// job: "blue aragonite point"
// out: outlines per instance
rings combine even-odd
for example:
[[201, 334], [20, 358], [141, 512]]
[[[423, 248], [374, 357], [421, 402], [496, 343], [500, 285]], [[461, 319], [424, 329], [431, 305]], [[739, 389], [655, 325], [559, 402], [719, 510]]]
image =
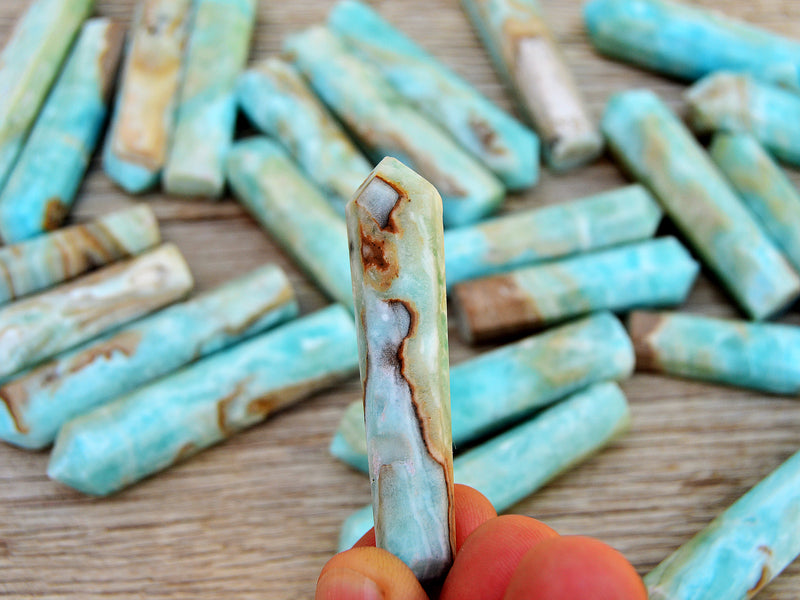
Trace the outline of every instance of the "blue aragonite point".
[[86, 22], [62, 71], [51, 91], [0, 196], [0, 239], [7, 244], [23, 241], [59, 227], [69, 212], [101, 132], [124, 40], [124, 27], [107, 19], [93, 19]]
[[800, 195], [786, 175], [757, 141], [747, 134], [733, 134], [719, 133], [714, 137], [710, 150], [710, 154], [720, 169], [727, 177], [766, 232], [782, 251], [796, 270], [800, 272]]
[[52, 443], [61, 426], [69, 420], [201, 358], [296, 317], [298, 313], [298, 305], [287, 276], [277, 267], [270, 264], [200, 296], [168, 308], [85, 344], [5, 383], [0, 389], [0, 439], [27, 449], [42, 448]]
[[376, 526], [376, 544], [401, 559], [421, 581], [436, 580], [447, 573], [455, 555], [455, 532], [447, 318], [441, 198], [433, 185], [394, 158], [385, 158], [373, 171], [346, 207], [363, 398], [373, 507]]
[[[497, 431], [529, 416], [533, 412], [592, 384], [607, 380], [624, 380], [632, 374], [635, 360], [632, 345], [624, 328], [617, 318], [609, 313], [598, 313], [589, 317], [558, 327], [484, 354], [451, 368], [450, 379], [453, 440], [457, 447]], [[367, 454], [364, 429], [364, 418], [361, 402], [354, 402], [346, 410], [331, 446], [331, 454], [366, 473]]]
[[651, 600], [699, 600], [742, 599], [754, 597], [791, 563], [800, 553], [800, 453], [797, 453], [738, 500], [696, 536], [659, 565], [644, 578]]
[[[534, 492], [562, 473], [581, 462], [627, 430], [630, 422], [630, 414], [626, 398], [618, 386], [612, 383], [599, 383], [562, 401], [558, 404], [543, 411], [528, 421], [480, 445], [455, 459], [454, 466], [455, 481], [475, 488], [486, 496], [498, 512], [504, 511]], [[343, 551], [349, 548], [373, 526], [371, 507], [367, 506], [351, 515], [344, 523], [340, 533], [339, 550]]]
[[0, 190], [4, 186], [24, 145], [25, 140], [56, 77], [81, 25], [94, 8], [94, 0], [34, 0], [16, 25], [0, 56]]
[[322, 189], [338, 213], [344, 216], [345, 206], [373, 168], [347, 135], [338, 122], [317, 97], [294, 67], [281, 59], [273, 57], [260, 62], [240, 76], [237, 86], [237, 95], [239, 104], [252, 123], [262, 132], [278, 140], [303, 169], [305, 174]]
[[222, 195], [225, 182], [224, 172], [226, 156], [233, 142], [236, 114], [235, 86], [237, 78], [246, 61], [256, 14], [257, 0], [194, 0], [192, 22], [185, 58], [174, 131], [163, 175], [164, 188], [169, 194], [200, 196], [214, 199]]
[[613, 153], [634, 177], [649, 187], [697, 253], [718, 277], [745, 312], [753, 319], [763, 319], [772, 316], [792, 303], [800, 294], [800, 279], [776, 247], [763, 231], [703, 149], [682, 123], [656, 95], [649, 91], [635, 90], [617, 94], [610, 99], [601, 125]]
[[0, 380], [21, 370], [38, 364], [99, 335], [163, 307], [185, 296], [193, 287], [193, 278], [180, 251], [173, 244], [166, 244], [145, 254], [110, 266], [42, 293], [0, 308]]
[[402, 96], [448, 131], [463, 146], [497, 175], [508, 189], [519, 190], [529, 188], [537, 182], [539, 174], [539, 139], [533, 132], [490, 101], [472, 86], [381, 17], [367, 5], [356, 0], [341, 0], [330, 12], [328, 22], [330, 27], [345, 38], [349, 45], [363, 58], [375, 64], [386, 78]]
[[446, 230], [444, 239], [447, 283], [449, 288], [463, 281], [496, 274], [562, 257], [604, 248], [652, 237], [662, 219], [662, 211], [651, 195], [641, 185], [631, 185], [577, 200], [514, 213], [470, 226]]
[[696, 379], [755, 389], [769, 393], [793, 395], [800, 393], [800, 327], [781, 324], [751, 323], [737, 320], [726, 320], [680, 313], [638, 311], [631, 314], [629, 328], [636, 351], [638, 368]]
[[465, 338], [471, 342], [488, 340], [510, 335], [600, 310], [625, 311], [634, 308], [674, 306], [685, 301], [697, 277], [699, 266], [675, 238], [665, 237], [567, 258], [457, 285], [452, 296], [460, 316], [460, 328]]
[[698, 82], [687, 91], [685, 95], [689, 108], [689, 120], [692, 127], [700, 134], [719, 130], [749, 133], [779, 159], [791, 165], [800, 166], [800, 97], [797, 93], [757, 81], [748, 75], [722, 72], [711, 75]]
[[59, 433], [48, 467], [48, 476], [87, 494], [103, 496], [122, 489], [263, 420], [275, 411], [300, 401], [313, 393], [354, 373], [358, 362], [356, 334], [351, 314], [345, 308], [335, 305], [222, 351], [69, 422]]
[[502, 184], [494, 175], [454, 141], [446, 132], [416, 109], [397, 92], [374, 65], [362, 60], [350, 51], [340, 37], [324, 27], [315, 27], [288, 38], [284, 46], [288, 57], [307, 78], [316, 92], [364, 147], [373, 161], [377, 162], [388, 156], [394, 157], [418, 172], [435, 186], [442, 196], [445, 226], [463, 226], [477, 221], [496, 211], [504, 200], [505, 190]]
[[725, 16], [719, 12], [669, 0], [591, 0], [584, 7], [585, 24], [592, 42], [601, 53], [681, 79], [693, 81], [719, 70], [746, 71], [760, 78], [800, 90], [800, 43], [771, 32]]
[[183, 68], [187, 36], [192, 14], [192, 0], [142, 0], [136, 7], [127, 47], [125, 62], [113, 113], [103, 150], [103, 167], [107, 175], [128, 193], [135, 194], [145, 192], [158, 182], [167, 157], [175, 123], [175, 110]]
[[569, 170], [594, 160], [603, 152], [604, 140], [579, 91], [576, 81], [546, 20], [538, 0], [461, 0], [461, 4], [488, 51], [497, 71], [514, 93], [523, 112], [539, 134], [545, 160], [552, 169], [559, 171]]
[[321, 193], [299, 170], [283, 149], [274, 142], [265, 138], [255, 137], [236, 143], [227, 159], [227, 177], [237, 198], [256, 220], [266, 229], [312, 278], [329, 297], [351, 308], [353, 301], [346, 224]]
[[45, 289], [120, 259], [140, 254], [158, 244], [160, 240], [159, 226], [152, 210], [148, 205], [139, 204], [132, 208], [114, 212], [84, 224], [68, 227], [16, 244], [0, 248], [0, 270], [4, 275], [0, 280], [0, 305]]

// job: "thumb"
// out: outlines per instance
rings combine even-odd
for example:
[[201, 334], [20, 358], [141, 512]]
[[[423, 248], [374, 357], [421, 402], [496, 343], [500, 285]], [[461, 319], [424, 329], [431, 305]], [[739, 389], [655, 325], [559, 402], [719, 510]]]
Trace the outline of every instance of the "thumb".
[[428, 600], [427, 596], [411, 570], [399, 559], [385, 550], [372, 547], [362, 547], [351, 549], [335, 556], [326, 564], [321, 573], [317, 585], [315, 600]]

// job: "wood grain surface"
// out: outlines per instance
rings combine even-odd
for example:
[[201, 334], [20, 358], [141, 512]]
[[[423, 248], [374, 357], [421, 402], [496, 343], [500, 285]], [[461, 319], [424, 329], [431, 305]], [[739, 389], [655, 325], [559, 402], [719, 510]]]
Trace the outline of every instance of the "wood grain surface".
[[[352, 510], [370, 501], [368, 480], [329, 457], [327, 446], [346, 404], [360, 395], [355, 377], [349, 383], [307, 401], [242, 434], [110, 499], [90, 499], [46, 479], [47, 453], [30, 453], [0, 445], [0, 595], [17, 598], [243, 598], [275, 599], [312, 597], [318, 571], [335, 550], [339, 525]], [[797, 401], [638, 373], [623, 386], [632, 404], [633, 428], [622, 440], [515, 507], [513, 511], [541, 518], [563, 534], [595, 535], [623, 552], [643, 575], [800, 447], [800, 405]], [[325, 299], [231, 198], [218, 203], [177, 200], [153, 194], [144, 198], [158, 213], [165, 237], [183, 249], [202, 291], [271, 260], [289, 270], [305, 313], [323, 307]], [[386, 0], [372, 3], [386, 16], [501, 105], [512, 107], [456, 0]], [[682, 111], [682, 85], [596, 56], [587, 42], [577, 0], [543, 1], [593, 113], [598, 118], [610, 93], [637, 86], [654, 89]], [[261, 0], [251, 61], [277, 51], [285, 34], [322, 21], [333, 0]], [[593, 166], [559, 177], [546, 173], [534, 191], [508, 199], [507, 212], [563, 201], [626, 183], [607, 157]], [[793, 0], [702, 0], [702, 4], [800, 38], [800, 3]], [[113, 186], [95, 161], [75, 207], [73, 221], [82, 221], [134, 202]], [[737, 315], [737, 310], [705, 274], [690, 297], [686, 310], [715, 315]], [[796, 600], [800, 595], [800, 564], [794, 564], [758, 597], [771, 600]], [[28, 0], [0, 0], [0, 44], [4, 43]], [[98, 14], [129, 20], [133, 0], [98, 0]], [[476, 352], [459, 343], [452, 328], [452, 362], [459, 362]], [[800, 323], [796, 310], [782, 320]]]

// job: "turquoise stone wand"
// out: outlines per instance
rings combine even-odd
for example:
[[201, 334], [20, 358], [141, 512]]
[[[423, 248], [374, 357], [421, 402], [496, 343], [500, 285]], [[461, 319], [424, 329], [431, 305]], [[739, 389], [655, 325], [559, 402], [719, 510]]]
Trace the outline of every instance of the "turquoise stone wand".
[[40, 294], [26, 298], [0, 308], [0, 381], [20, 370], [37, 364], [109, 330], [152, 312], [185, 296], [193, 287], [193, 279], [184, 258], [174, 245], [166, 244], [143, 255], [110, 266]]
[[85, 23], [64, 67], [48, 97], [0, 197], [0, 237], [6, 244], [22, 241], [60, 227], [72, 205], [100, 135], [107, 113], [108, 104], [115, 79], [124, 38], [124, 27], [107, 19], [91, 19]]
[[678, 78], [693, 81], [715, 71], [724, 70], [745, 71], [761, 78], [800, 90], [800, 43], [772, 32], [694, 5], [670, 0], [591, 0], [584, 7], [585, 22], [591, 41], [601, 53]]
[[69, 227], [17, 244], [0, 248], [0, 304], [40, 291], [83, 274], [95, 268], [104, 266], [120, 259], [140, 254], [159, 243], [160, 239], [159, 227], [152, 209], [143, 203], [128, 209], [120, 210], [84, 224]]
[[779, 159], [791, 165], [800, 166], [800, 95], [792, 91], [757, 81], [748, 75], [722, 72], [714, 74], [699, 81], [687, 91], [685, 95], [689, 108], [689, 121], [693, 129], [699, 133], [706, 133], [718, 130], [749, 133]]
[[52, 443], [60, 427], [69, 420], [201, 358], [280, 324], [297, 316], [298, 305], [287, 277], [277, 266], [266, 266], [200, 296], [170, 307], [67, 352], [44, 364], [9, 381], [0, 388], [0, 439], [24, 448], [39, 449]]
[[330, 298], [352, 308], [353, 300], [346, 226], [344, 221], [335, 211], [318, 188], [308, 181], [281, 147], [267, 138], [257, 137], [237, 142], [227, 158], [227, 176], [236, 197], [257, 221], [265, 228], [311, 277]]
[[373, 168], [335, 118], [321, 102], [294, 66], [278, 58], [273, 57], [258, 63], [240, 76], [237, 86], [237, 95], [239, 104], [252, 123], [262, 132], [277, 139], [303, 169], [305, 175], [320, 187], [339, 214], [344, 215], [345, 206]]
[[0, 56], [0, 190], [4, 186], [36, 117], [81, 25], [94, 8], [94, 0], [34, 0], [16, 25]]
[[390, 155], [419, 172], [436, 186], [442, 196], [445, 225], [449, 227], [466, 225], [480, 220], [498, 209], [505, 197], [505, 188], [496, 177], [443, 130], [404, 99], [392, 86], [375, 66], [357, 57], [337, 34], [323, 27], [315, 27], [286, 39], [285, 48], [288, 56], [307, 78], [314, 89], [376, 162]]
[[507, 337], [598, 310], [626, 311], [635, 308], [675, 306], [685, 301], [698, 275], [699, 266], [676, 238], [664, 237], [551, 262], [459, 284], [454, 289], [453, 298], [459, 321], [459, 329], [465, 340], [472, 343]]
[[449, 289], [463, 281], [496, 274], [558, 258], [641, 240], [653, 236], [662, 218], [662, 212], [658, 204], [645, 188], [639, 185], [631, 185], [584, 198], [509, 214], [469, 226], [447, 230], [444, 237], [447, 285]]
[[355, 327], [350, 312], [339, 305], [333, 305], [208, 357], [69, 422], [60, 431], [48, 465], [48, 476], [87, 494], [103, 496], [122, 489], [262, 421], [278, 410], [288, 407], [355, 373], [358, 361]]
[[725, 174], [744, 202], [770, 237], [783, 252], [795, 269], [800, 273], [800, 193], [763, 147], [753, 138], [746, 134], [734, 134], [720, 133], [714, 136], [710, 149], [711, 156], [720, 169]]
[[539, 174], [539, 139], [534, 133], [486, 98], [471, 85], [382, 18], [366, 4], [353, 0], [342, 0], [330, 12], [328, 22], [330, 27], [345, 38], [349, 45], [363, 58], [373, 63], [402, 96], [449, 132], [456, 140], [491, 170], [511, 191], [529, 188], [537, 182]]
[[800, 451], [738, 500], [689, 542], [682, 546], [644, 578], [651, 600], [695, 600], [748, 599], [755, 596], [800, 554]]
[[574, 168], [597, 158], [603, 150], [604, 141], [579, 92], [576, 82], [546, 21], [539, 0], [460, 0], [462, 5], [486, 47], [498, 73], [502, 76], [515, 95], [520, 106], [540, 136], [545, 160], [551, 168], [562, 171]]
[[140, 0], [137, 6], [130, 32], [125, 62], [113, 114], [103, 149], [103, 167], [109, 177], [129, 193], [141, 193], [151, 188], [158, 182], [166, 160], [174, 128], [175, 110], [183, 65], [188, 28], [191, 16], [192, 0]]
[[224, 174], [225, 159], [233, 141], [236, 113], [235, 87], [237, 78], [246, 61], [256, 14], [257, 0], [194, 0], [191, 31], [189, 37], [172, 141], [163, 176], [164, 189], [171, 194], [218, 198], [223, 193], [225, 181]]
[[455, 543], [448, 345], [441, 198], [432, 185], [398, 161], [388, 157], [379, 164], [346, 207], [356, 320], [359, 339], [359, 360], [364, 397], [366, 431], [377, 545], [402, 559], [421, 581], [436, 580], [447, 572], [455, 555]]
[[624, 167], [637, 179], [649, 187], [697, 253], [717, 276], [746, 313], [755, 320], [767, 318], [788, 307], [800, 294], [800, 279], [777, 248], [767, 236], [691, 133], [667, 106], [654, 93], [643, 90], [634, 90], [617, 94], [609, 100], [602, 123], [610, 148]]
[[631, 314], [628, 327], [635, 347], [637, 369], [664, 373], [695, 379], [754, 389], [768, 393], [794, 395], [800, 393], [800, 327], [782, 324], [753, 323], [737, 320], [729, 320], [679, 313], [638, 311]]

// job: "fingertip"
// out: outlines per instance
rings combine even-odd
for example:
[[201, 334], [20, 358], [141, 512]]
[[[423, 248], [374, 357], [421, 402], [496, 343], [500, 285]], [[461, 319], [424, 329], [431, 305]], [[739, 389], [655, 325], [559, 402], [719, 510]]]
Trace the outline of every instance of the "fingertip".
[[444, 584], [441, 600], [500, 600], [509, 584], [521, 559], [530, 549], [543, 541], [558, 535], [552, 528], [532, 518], [518, 515], [507, 515], [494, 518], [480, 525], [465, 541]]
[[427, 596], [411, 570], [397, 557], [384, 550], [372, 547], [359, 547], [335, 555], [323, 568], [317, 584], [316, 600], [428, 600]]
[[456, 550], [459, 551], [470, 534], [487, 521], [498, 516], [497, 512], [491, 503], [482, 493], [471, 487], [461, 484], [456, 484], [454, 500], [456, 531]]
[[532, 547], [520, 562], [509, 584], [504, 600], [573, 600], [578, 597], [584, 600], [647, 600], [647, 591], [641, 578], [625, 557], [619, 552], [597, 539], [581, 536], [565, 536], [546, 540]]
[[382, 600], [384, 597], [377, 583], [357, 571], [345, 568], [339, 567], [327, 571], [321, 574], [317, 584], [315, 600]]

